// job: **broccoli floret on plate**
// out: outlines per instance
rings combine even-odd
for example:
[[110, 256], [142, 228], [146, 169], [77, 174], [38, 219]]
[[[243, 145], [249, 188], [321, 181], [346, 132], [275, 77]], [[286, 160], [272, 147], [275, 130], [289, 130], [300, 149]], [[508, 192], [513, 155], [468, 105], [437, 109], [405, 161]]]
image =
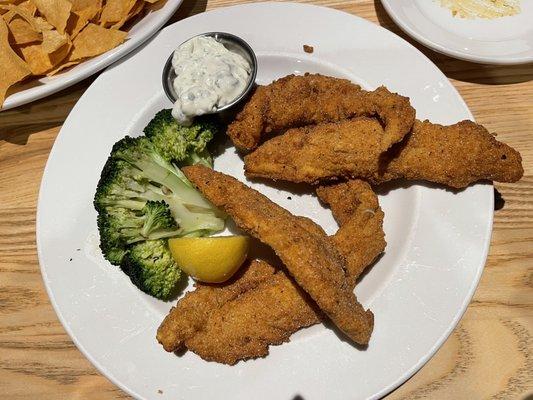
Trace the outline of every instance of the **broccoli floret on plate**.
[[127, 137], [116, 143], [102, 173], [95, 197], [95, 209], [101, 213], [117, 213], [116, 208], [124, 208], [129, 210], [142, 212], [148, 201], [164, 202], [177, 225], [174, 235], [169, 234], [164, 236], [178, 236], [190, 234], [194, 232], [211, 233], [223, 229], [224, 222], [219, 211], [198, 192], [185, 177], [181, 170], [165, 160], [157, 152], [150, 140], [145, 137], [133, 138]]
[[145, 203], [142, 209], [136, 209], [138, 203], [135, 203], [133, 208], [119, 207], [106, 207], [98, 214], [97, 223], [101, 239], [101, 248], [104, 255], [112, 264], [119, 264], [126, 251], [125, 249], [129, 244], [150, 239], [156, 239], [176, 236], [181, 233], [173, 217], [167, 204], [163, 201], [154, 201], [150, 200]]
[[181, 271], [173, 259], [166, 240], [150, 240], [137, 243], [131, 246], [121, 264], [121, 268], [138, 288], [144, 292], [160, 299], [166, 300], [171, 296], [181, 276]]
[[204, 125], [194, 125], [183, 131], [171, 121], [165, 113], [159, 113], [145, 130], [151, 137], [144, 136], [135, 138], [127, 136], [115, 144], [102, 171], [94, 199], [94, 206], [98, 213], [97, 222], [100, 238], [100, 247], [105, 258], [122, 269], [141, 290], [161, 299], [168, 298], [181, 273], [168, 250], [167, 239], [171, 237], [208, 235], [224, 229], [224, 214], [219, 211], [196, 190], [178, 167], [184, 163], [212, 163], [205, 146], [215, 132], [205, 130]]
[[209, 167], [213, 167], [213, 160], [206, 147], [216, 134], [220, 130], [218, 124], [207, 118], [198, 119], [195, 123], [190, 126], [185, 126], [181, 125], [172, 117], [170, 109], [165, 109], [157, 113], [144, 130], [145, 135], [150, 139], [159, 153], [168, 161], [180, 165], [186, 165], [201, 164]]

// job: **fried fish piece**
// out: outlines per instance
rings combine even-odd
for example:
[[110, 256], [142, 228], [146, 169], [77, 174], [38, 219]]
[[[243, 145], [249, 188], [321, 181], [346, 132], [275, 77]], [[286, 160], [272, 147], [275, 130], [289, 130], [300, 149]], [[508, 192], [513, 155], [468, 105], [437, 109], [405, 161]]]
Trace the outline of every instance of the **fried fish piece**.
[[221, 284], [208, 284], [196, 283], [196, 290], [185, 295], [171, 311], [158, 329], [157, 338], [166, 351], [177, 351], [189, 339], [203, 329], [206, 322], [212, 312], [243, 294], [255, 288], [272, 276], [272, 267], [265, 263], [259, 263], [255, 266], [243, 268], [228, 282]]
[[383, 227], [384, 214], [379, 205], [378, 198], [368, 183], [360, 180], [348, 180], [350, 181], [319, 187], [316, 191], [318, 196], [321, 201], [330, 206], [334, 217], [340, 227], [336, 233], [331, 237], [335, 246], [346, 259], [346, 267], [347, 277], [350, 283], [354, 288], [358, 278], [365, 268], [373, 262], [378, 255], [382, 253], [386, 245]]
[[208, 200], [228, 213], [239, 227], [271, 247], [281, 260], [298, 285], [303, 288], [340, 330], [356, 343], [367, 344], [373, 328], [373, 314], [369, 311], [365, 311], [356, 298], [345, 274], [346, 262], [320, 227], [307, 218], [294, 216], [289, 212], [271, 201], [267, 197], [252, 189], [232, 177], [199, 165], [182, 168], [183, 172]]
[[[287, 341], [292, 334], [301, 328], [318, 323], [323, 317], [306, 293], [300, 290], [290, 277], [282, 270], [277, 270], [262, 260], [255, 260], [244, 266], [229, 282], [217, 285], [196, 283], [196, 289], [186, 294], [170, 312], [158, 329], [157, 339], [167, 351], [177, 351], [185, 346], [206, 360], [232, 364], [244, 359], [267, 356], [269, 346]], [[342, 248], [350, 249], [345, 253], [340, 249], [347, 260], [347, 271], [351, 281], [355, 282], [357, 271], [361, 271], [384, 250], [382, 223], [382, 214], [376, 195], [367, 183], [353, 181], [320, 188], [317, 193], [324, 202], [329, 204], [340, 227], [335, 235], [347, 240]], [[358, 228], [368, 234], [359, 234], [352, 220], [363, 222]], [[374, 245], [381, 242], [381, 247]]]
[[210, 315], [203, 329], [186, 341], [187, 348], [206, 360], [233, 364], [241, 359], [261, 357], [267, 355], [270, 344], [278, 345], [289, 340], [290, 335], [300, 329], [321, 322], [321, 313], [305, 293], [281, 270], [277, 270], [262, 260], [254, 260], [246, 272], [251, 272], [262, 269], [266, 279], [253, 288], [231, 301], [223, 305]]
[[260, 260], [254, 260], [242, 267], [239, 272], [229, 283], [216, 285], [197, 283], [195, 290], [186, 294], [171, 311], [162, 323], [157, 332], [157, 339], [167, 351], [175, 351], [185, 346], [205, 360], [233, 364], [242, 359], [261, 357], [267, 355], [269, 345], [282, 343], [288, 340], [292, 333], [304, 327], [319, 323], [320, 313], [307, 297], [285, 273]]
[[348, 80], [315, 74], [306, 74], [302, 76], [289, 75], [265, 86], [259, 86], [243, 109], [228, 127], [227, 132], [235, 146], [243, 150], [253, 150], [259, 144], [262, 134], [324, 122], [333, 122], [357, 116], [378, 116], [385, 123], [385, 130], [380, 140], [380, 148], [384, 151], [404, 137], [410, 131], [415, 119], [415, 111], [411, 106], [408, 98], [389, 92], [384, 86], [369, 92]]
[[315, 182], [342, 177], [363, 179], [375, 184], [401, 178], [411, 180], [424, 180], [460, 189], [480, 180], [490, 180], [502, 182], [516, 182], [523, 174], [520, 154], [509, 146], [496, 140], [484, 127], [471, 121], [464, 121], [448, 126], [416, 121], [412, 130], [404, 139], [385, 153], [380, 152], [381, 125], [375, 119], [362, 118], [289, 130], [284, 135], [273, 138], [245, 157], [245, 171], [247, 177], [259, 177], [296, 182]]

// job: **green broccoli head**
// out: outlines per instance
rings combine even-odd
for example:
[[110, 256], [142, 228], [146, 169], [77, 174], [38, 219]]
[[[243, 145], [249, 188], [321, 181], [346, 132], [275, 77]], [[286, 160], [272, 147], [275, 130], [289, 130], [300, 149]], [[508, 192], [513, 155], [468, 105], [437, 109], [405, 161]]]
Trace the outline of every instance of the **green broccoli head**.
[[151, 180], [158, 181], [170, 173], [178, 174], [181, 179], [181, 174], [177, 172], [175, 168], [160, 154], [155, 146], [148, 138], [143, 136], [134, 138], [127, 136], [115, 143], [112, 149], [110, 157], [115, 160], [119, 160], [124, 161], [143, 172], [146, 179]]
[[148, 240], [132, 245], [120, 264], [121, 269], [128, 275], [133, 283], [141, 290], [146, 293], [163, 300], [167, 300], [172, 295], [181, 275], [181, 271], [173, 259], [166, 240]]
[[150, 185], [148, 180], [144, 178], [140, 171], [129, 163], [109, 157], [103, 169], [97, 188], [94, 200], [95, 209], [99, 212], [105, 211], [107, 207], [122, 207], [134, 209], [141, 209], [147, 203], [144, 194]]
[[115, 205], [137, 208], [149, 200], [157, 201], [162, 200], [169, 205], [172, 215], [176, 220], [181, 228], [187, 233], [201, 229], [205, 229], [212, 232], [223, 228], [223, 220], [219, 218], [222, 214], [197, 191], [179, 168], [163, 159], [156, 150], [152, 143], [145, 137], [132, 138], [127, 136], [114, 145], [112, 152], [100, 179], [95, 199], [95, 206], [98, 211], [102, 205], [111, 202]]
[[[104, 210], [98, 214], [97, 220], [97, 224], [100, 235], [100, 247], [105, 258], [115, 265], [119, 265], [127, 251], [127, 239], [122, 236], [123, 232], [123, 228], [120, 224], [120, 217], [118, 216], [118, 212], [112, 212], [110, 213]], [[127, 213], [130, 210], [122, 209], [117, 209], [116, 211], [122, 210]]]
[[[169, 112], [158, 114], [147, 130], [151, 132], [151, 137], [126, 137], [115, 144], [101, 174], [94, 200], [94, 206], [98, 213], [97, 223], [100, 235], [100, 246], [104, 255], [112, 264], [119, 265], [142, 290], [159, 298], [167, 298], [181, 275], [170, 255], [165, 238], [183, 236], [201, 236], [220, 231], [224, 228], [224, 216], [194, 188], [179, 168], [176, 160], [181, 156], [183, 162], [205, 162], [210, 157], [204, 146], [214, 133], [199, 127], [188, 128], [176, 127]], [[179, 139], [174, 138], [178, 136], [188, 143], [188, 154], [177, 156]]]
[[147, 201], [141, 210], [119, 207], [107, 207], [98, 214], [97, 223], [100, 234], [100, 246], [104, 256], [116, 265], [120, 263], [122, 259], [127, 252], [127, 249], [130, 244], [151, 239], [157, 239], [178, 236], [181, 232], [172, 216], [168, 205], [163, 201]]
[[148, 201], [142, 211], [144, 212], [143, 217], [143, 225], [141, 231], [142, 236], [146, 238], [155, 232], [162, 231], [173, 231], [177, 228], [177, 224], [171, 213], [167, 204], [163, 201]]
[[206, 118], [197, 120], [194, 124], [188, 127], [180, 125], [172, 116], [170, 109], [165, 109], [157, 113], [144, 130], [145, 135], [150, 139], [158, 151], [166, 161], [180, 165], [192, 165], [198, 163], [212, 167], [212, 159], [206, 148], [208, 142], [212, 140], [219, 130], [219, 126], [212, 120]]
[[134, 138], [126, 137], [114, 145], [110, 156], [104, 166], [94, 199], [94, 205], [98, 213], [97, 221], [100, 234], [101, 249], [105, 257], [113, 264], [118, 265], [127, 253], [128, 245], [144, 240], [187, 235], [198, 233], [207, 234], [222, 230], [224, 226], [224, 221], [219, 211], [215, 208], [196, 191], [180, 170], [160, 156], [151, 142], [145, 137]]

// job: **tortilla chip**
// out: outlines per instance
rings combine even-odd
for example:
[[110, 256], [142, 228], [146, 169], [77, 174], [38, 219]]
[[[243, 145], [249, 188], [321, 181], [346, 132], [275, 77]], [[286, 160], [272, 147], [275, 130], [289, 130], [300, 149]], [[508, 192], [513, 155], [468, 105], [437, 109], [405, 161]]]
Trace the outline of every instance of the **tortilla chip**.
[[31, 25], [33, 29], [40, 32], [38, 25], [36, 23], [35, 18], [28, 10], [23, 7], [19, 5], [7, 5], [5, 6], [0, 6], [0, 8], [4, 8], [9, 10], [9, 12], [3, 15], [4, 20], [9, 24], [14, 17], [18, 16], [22, 18]]
[[8, 6], [12, 6], [16, 5], [16, 3], [15, 1], [5, 0], [0, 0], [0, 15], [4, 14], [9, 11], [9, 10]]
[[59, 33], [64, 33], [67, 22], [70, 16], [72, 5], [69, 1], [65, 0], [32, 0], [38, 10], [40, 14], [42, 14], [49, 23], [54, 26]]
[[100, 18], [100, 25], [105, 27], [109, 27], [113, 25], [118, 23], [128, 16], [130, 12], [135, 5], [137, 0], [108, 0], [105, 5], [102, 11]]
[[143, 11], [145, 7], [145, 1], [143, 0], [137, 0], [136, 4], [134, 6], [130, 11], [127, 17], [126, 21], [128, 21]]
[[0, 70], [0, 97], [2, 101], [9, 87], [31, 74], [52, 76], [68, 68], [113, 49], [126, 40], [127, 32], [119, 30], [123, 25], [142, 12], [149, 3], [155, 3], [160, 0], [0, 0]]
[[74, 61], [82, 58], [93, 57], [106, 52], [116, 47], [126, 39], [127, 33], [119, 30], [107, 29], [93, 23], [89, 23], [76, 37], [73, 42], [73, 50], [69, 57], [68, 61]]
[[90, 20], [96, 16], [99, 11], [96, 7], [92, 6], [84, 9], [72, 12], [67, 25], [66, 30], [69, 34], [73, 40], [81, 30], [88, 24]]
[[65, 31], [67, 32], [72, 39], [87, 25], [88, 21], [87, 19], [74, 12], [72, 12], [67, 23]]
[[72, 4], [72, 8], [71, 11], [74, 12], [86, 9], [87, 8], [91, 8], [102, 9], [103, 4], [102, 0], [70, 0], [68, 1]]
[[21, 51], [30, 68], [33, 75], [44, 75], [51, 70], [57, 67], [61, 62], [67, 58], [68, 53], [70, 50], [70, 46], [65, 46], [59, 49], [55, 52], [51, 54], [45, 52], [40, 45], [31, 45], [27, 46], [20, 47]]
[[63, 70], [71, 67], [78, 64], [83, 61], [84, 61], [84, 59], [80, 59], [80, 60], [73, 61], [69, 61], [62, 64], [53, 69], [46, 74], [47, 76], [51, 76], [55, 75]]
[[35, 5], [30, 0], [26, 0], [18, 4], [19, 7], [27, 12], [29, 15], [34, 16], [35, 16], [37, 9]]
[[6, 23], [9, 23], [16, 14], [14, 11], [8, 9], [8, 8], [0, 6], [0, 14]]
[[43, 32], [47, 30], [53, 30], [54, 28], [52, 25], [47, 22], [44, 18], [40, 17], [35, 17], [34, 20], [34, 22], [40, 32]]
[[8, 26], [11, 33], [10, 42], [17, 45], [26, 44], [34, 42], [38, 42], [42, 41], [43, 36], [40, 32], [35, 29], [24, 19], [17, 15], [9, 22]]
[[43, 51], [40, 44], [32, 44], [34, 45], [21, 46], [20, 51], [22, 54], [33, 75], [42, 75], [54, 67], [52, 64], [49, 57], [49, 54]]
[[103, 0], [69, 0], [72, 4], [72, 8], [71, 12], [75, 13], [80, 16], [86, 18], [90, 22], [94, 21], [98, 21], [103, 7]]
[[3, 103], [8, 89], [16, 83], [22, 80], [30, 74], [30, 70], [26, 64], [13, 50], [9, 44], [8, 39], [9, 32], [8, 31], [8, 27], [5, 21], [0, 17], [0, 64], [2, 67], [2, 73], [0, 73], [0, 108]]
[[76, 11], [77, 14], [86, 18], [90, 21], [99, 16], [102, 9], [101, 4], [100, 6], [96, 5], [94, 5], [83, 9], [79, 10]]
[[10, 11], [10, 6], [13, 6], [10, 4], [5, 4], [0, 1], [0, 15], [4, 15]]
[[52, 63], [54, 67], [56, 67], [62, 62], [66, 62], [67, 58], [73, 47], [72, 41], [67, 36], [67, 42], [60, 47], [52, 53], [50, 53], [50, 58]]
[[137, 0], [136, 2], [128, 14], [121, 19], [120, 21], [116, 23], [111, 26], [112, 29], [120, 29], [125, 23], [138, 14], [145, 8], [144, 0]]
[[[44, 75], [49, 71], [57, 67], [62, 61], [66, 59], [72, 47], [71, 41], [67, 38], [67, 42], [58, 47], [57, 47], [58, 42], [59, 42], [54, 32], [58, 31], [43, 31], [43, 43], [31, 45], [21, 46], [20, 50], [33, 75]], [[52, 52], [47, 51], [55, 47], [57, 48]], [[48, 38], [49, 41], [45, 43]]]
[[42, 33], [43, 35], [42, 48], [44, 52], [49, 54], [53, 53], [62, 47], [68, 44], [70, 38], [65, 34], [61, 34], [55, 30], [46, 30]]

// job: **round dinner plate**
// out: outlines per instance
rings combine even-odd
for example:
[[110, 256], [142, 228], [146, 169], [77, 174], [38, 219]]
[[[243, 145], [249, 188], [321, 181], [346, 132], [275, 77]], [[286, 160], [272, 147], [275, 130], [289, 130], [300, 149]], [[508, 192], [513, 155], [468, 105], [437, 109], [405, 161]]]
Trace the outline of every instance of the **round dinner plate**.
[[0, 107], [0, 111], [16, 107], [37, 100], [55, 93], [72, 85], [90, 76], [108, 66], [123, 57], [143, 43], [158, 31], [172, 16], [181, 4], [183, 0], [166, 0], [163, 5], [156, 4], [152, 7], [148, 7], [149, 11], [146, 15], [132, 26], [124, 43], [109, 51], [96, 57], [87, 60], [69, 69], [54, 76], [37, 79], [33, 79], [22, 87], [20, 90], [8, 96]]
[[480, 63], [495, 64], [519, 64], [533, 62], [533, 1], [520, 1], [521, 12], [515, 15], [493, 19], [473, 19], [454, 17], [450, 10], [440, 5], [440, 0], [381, 0], [386, 11], [400, 28], [416, 40], [438, 52], [457, 58]]
[[[189, 351], [181, 355], [165, 352], [155, 339], [156, 330], [174, 302], [161, 302], [138, 291], [121, 271], [104, 260], [98, 248], [96, 217], [92, 202], [99, 175], [114, 142], [126, 135], [137, 135], [159, 109], [171, 106], [161, 87], [161, 72], [169, 54], [183, 41], [201, 32], [226, 31], [244, 38], [257, 53], [259, 84], [293, 73], [314, 72], [348, 78], [370, 89], [383, 85], [410, 98], [420, 117], [439, 123], [453, 123], [473, 116], [446, 77], [419, 51], [394, 34], [360, 18], [328, 8], [290, 3], [260, 3], [224, 8], [197, 15], [165, 28], [148, 45], [101, 74], [76, 104], [65, 123], [50, 154], [41, 185], [37, 219], [37, 243], [42, 274], [50, 299], [63, 325], [81, 351], [106, 376], [131, 395], [141, 399], [207, 399], [218, 398], [245, 399], [376, 399], [403, 383], [432, 356], [458, 323], [474, 292], [486, 260], [492, 226], [493, 190], [490, 184], [478, 184], [458, 193], [430, 185], [401, 182], [378, 188], [385, 215], [386, 251], [355, 288], [359, 299], [375, 313], [375, 328], [368, 348], [361, 349], [340, 338], [329, 328], [320, 324], [293, 334], [289, 343], [271, 347], [269, 356], [229, 366], [205, 361]], [[330, 211], [322, 207], [310, 190], [278, 184], [246, 182], [292, 212], [312, 218], [331, 235], [337, 228]], [[215, 160], [215, 169], [245, 180], [242, 160], [230, 144]], [[304, 53], [303, 44], [314, 46], [313, 54]]]

